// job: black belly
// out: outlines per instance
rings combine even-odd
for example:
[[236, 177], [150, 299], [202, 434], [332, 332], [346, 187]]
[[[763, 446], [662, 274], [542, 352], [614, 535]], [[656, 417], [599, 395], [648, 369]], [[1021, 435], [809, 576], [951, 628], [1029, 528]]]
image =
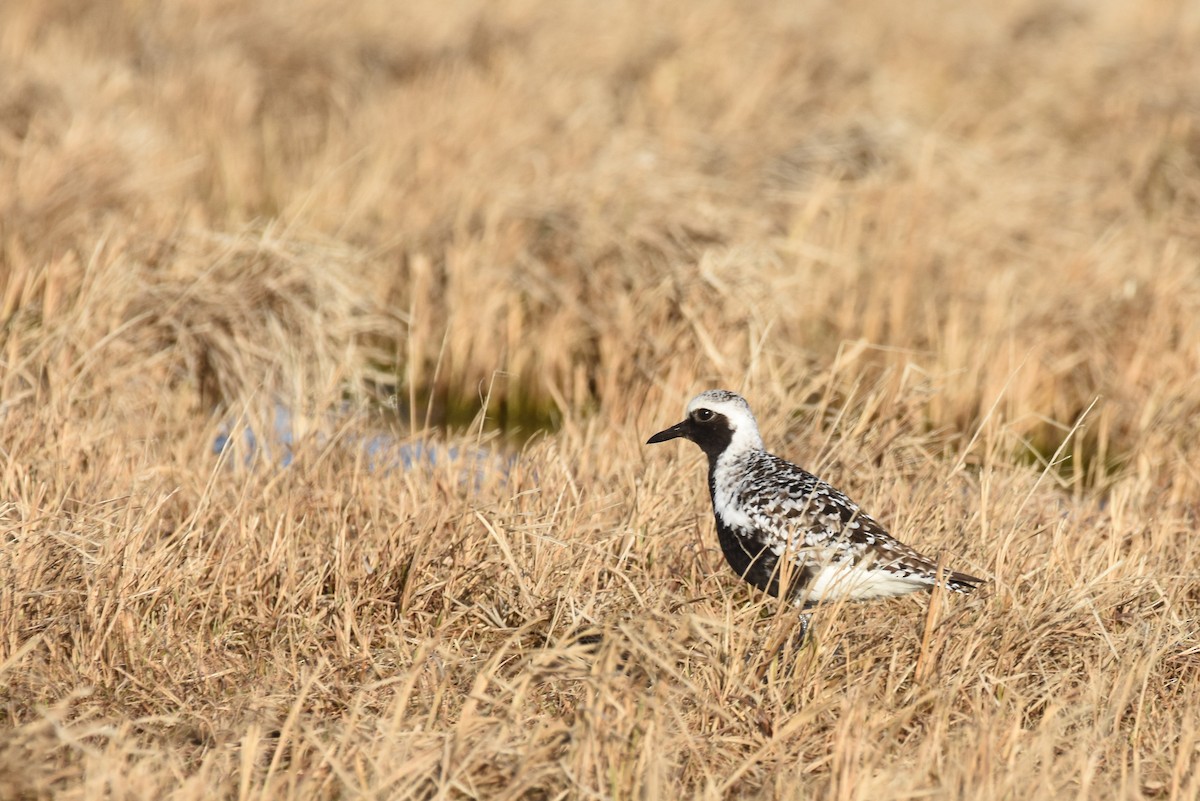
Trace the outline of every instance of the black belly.
[[[774, 597], [780, 597], [780, 573], [777, 556], [756, 539], [726, 525], [717, 516], [716, 523], [718, 538], [725, 557], [731, 568], [750, 584]], [[789, 600], [802, 594], [813, 575], [812, 569], [806, 566], [797, 571], [793, 568], [788, 593]], [[813, 604], [805, 603], [806, 608]]]

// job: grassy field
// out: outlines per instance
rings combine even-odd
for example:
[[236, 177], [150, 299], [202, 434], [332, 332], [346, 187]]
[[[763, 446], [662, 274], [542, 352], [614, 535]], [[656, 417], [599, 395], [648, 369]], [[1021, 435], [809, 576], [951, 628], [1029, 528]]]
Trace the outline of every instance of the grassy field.
[[[1188, 0], [938, 2], [490, 2], [392, 3], [7, 0], [0, 16], [0, 799], [1196, 799], [1200, 780], [1200, 6]], [[927, 596], [820, 610], [809, 645], [795, 647], [796, 616], [739, 582], [717, 550], [700, 452], [688, 445], [644, 446], [701, 389], [740, 390], [754, 405], [769, 447], [840, 485], [903, 540], [989, 582], [973, 597]], [[430, 450], [486, 455], [388, 470], [362, 444], [382, 431]], [[246, 431], [267, 437], [278, 407], [293, 413], [292, 460], [245, 444]], [[213, 441], [229, 429], [235, 449], [218, 455]]]

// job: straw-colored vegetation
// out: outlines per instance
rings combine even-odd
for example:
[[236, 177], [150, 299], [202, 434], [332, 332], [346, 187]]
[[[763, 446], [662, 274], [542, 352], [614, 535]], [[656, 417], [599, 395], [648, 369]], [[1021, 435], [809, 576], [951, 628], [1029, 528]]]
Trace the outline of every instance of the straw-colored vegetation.
[[[1194, 799], [1200, 789], [1200, 4], [1182, 1], [818, 2], [245, 2], [6, 0], [0, 17], [0, 799], [437, 798]], [[797, 618], [739, 582], [716, 550], [700, 452], [688, 445], [643, 446], [647, 435], [678, 420], [689, 396], [711, 386], [743, 391], [754, 404], [770, 447], [839, 484], [906, 541], [990, 582], [974, 597], [927, 596], [819, 611], [810, 645], [788, 643]], [[362, 443], [382, 430], [437, 451], [437, 465], [391, 470]], [[270, 435], [278, 403], [294, 412], [292, 464]], [[223, 426], [234, 426], [231, 451], [213, 452]], [[448, 462], [448, 445], [487, 455]], [[267, 442], [268, 452], [246, 448], [247, 429]], [[487, 425], [462, 423], [486, 401]]]

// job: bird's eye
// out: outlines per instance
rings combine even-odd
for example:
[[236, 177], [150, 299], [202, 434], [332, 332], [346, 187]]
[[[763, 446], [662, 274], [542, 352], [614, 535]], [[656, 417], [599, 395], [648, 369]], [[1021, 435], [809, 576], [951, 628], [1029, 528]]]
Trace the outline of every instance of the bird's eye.
[[709, 421], [713, 418], [714, 414], [711, 410], [704, 408], [700, 408], [694, 414], [694, 419], [700, 422], [705, 422]]

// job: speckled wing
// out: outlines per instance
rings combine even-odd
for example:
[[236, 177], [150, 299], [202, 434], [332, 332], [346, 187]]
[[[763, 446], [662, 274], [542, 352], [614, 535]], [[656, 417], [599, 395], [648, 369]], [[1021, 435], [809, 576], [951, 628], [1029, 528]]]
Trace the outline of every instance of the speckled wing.
[[[760, 453], [747, 470], [739, 492], [739, 505], [763, 538], [763, 543], [779, 556], [790, 550], [797, 564], [857, 565], [864, 570], [885, 570], [895, 579], [933, 585], [936, 580], [937, 564], [893, 537], [875, 520], [842, 492], [790, 462], [766, 453]], [[946, 570], [948, 589], [959, 591], [972, 588], [980, 580]]]

